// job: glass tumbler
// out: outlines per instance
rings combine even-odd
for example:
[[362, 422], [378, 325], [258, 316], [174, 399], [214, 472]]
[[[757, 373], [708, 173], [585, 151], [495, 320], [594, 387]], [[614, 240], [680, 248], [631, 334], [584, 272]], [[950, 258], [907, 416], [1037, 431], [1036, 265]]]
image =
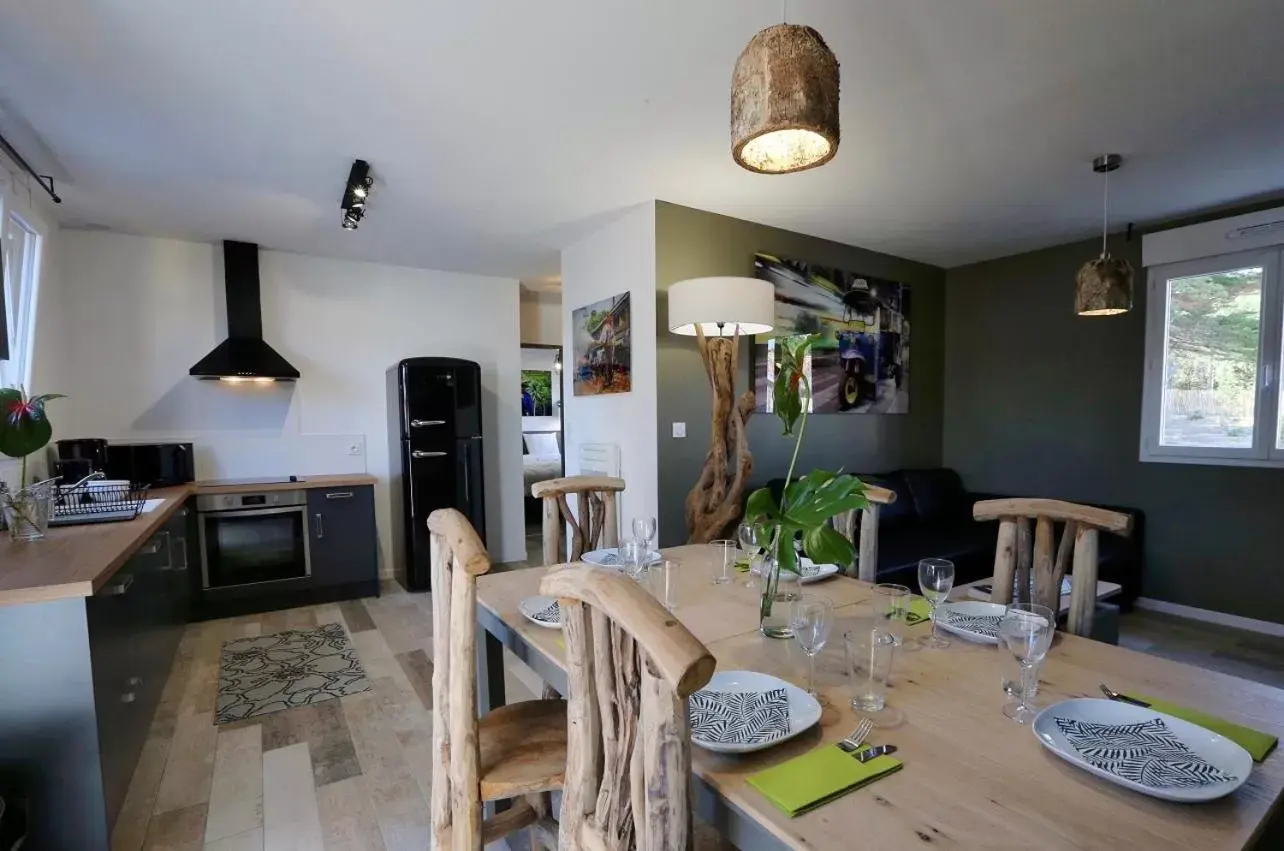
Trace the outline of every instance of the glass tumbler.
[[718, 585], [725, 584], [731, 581], [731, 575], [735, 568], [735, 563], [738, 557], [737, 542], [729, 539], [720, 539], [709, 542], [712, 554], [712, 564], [713, 584]]
[[890, 631], [876, 628], [849, 631], [843, 635], [851, 689], [851, 704], [854, 709], [864, 712], [879, 712], [884, 708], [886, 688], [890, 673], [896, 645], [896, 638]]
[[910, 600], [910, 589], [903, 585], [887, 583], [874, 585], [870, 602], [871, 613], [875, 620], [877, 628], [884, 629], [892, 634], [898, 645], [902, 643], [906, 614]]

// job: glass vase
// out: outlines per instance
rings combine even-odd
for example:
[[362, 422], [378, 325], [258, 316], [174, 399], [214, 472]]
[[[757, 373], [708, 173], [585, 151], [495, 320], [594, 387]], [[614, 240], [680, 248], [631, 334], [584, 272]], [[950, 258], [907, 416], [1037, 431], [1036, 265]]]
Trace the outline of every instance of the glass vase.
[[780, 568], [774, 555], [768, 554], [762, 556], [760, 574], [760, 620], [759, 631], [764, 637], [786, 639], [793, 637], [793, 631], [790, 627], [790, 603], [797, 597], [796, 584], [781, 587], [780, 578]]
[[0, 503], [9, 532], [10, 539], [14, 541], [30, 541], [42, 539], [46, 536], [53, 505], [55, 484], [51, 481], [33, 485], [15, 492], [0, 493]]

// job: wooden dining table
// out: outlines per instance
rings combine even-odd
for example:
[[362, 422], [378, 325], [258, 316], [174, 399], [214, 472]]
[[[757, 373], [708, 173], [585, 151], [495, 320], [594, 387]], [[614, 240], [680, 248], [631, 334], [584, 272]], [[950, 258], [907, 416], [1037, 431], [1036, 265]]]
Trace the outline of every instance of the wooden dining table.
[[[692, 769], [697, 813], [744, 851], [763, 849], [928, 849], [932, 848], [1093, 849], [1284, 849], [1284, 752], [1278, 749], [1254, 767], [1247, 781], [1233, 795], [1203, 804], [1175, 804], [1131, 791], [1071, 766], [1044, 748], [1029, 729], [1005, 717], [1002, 681], [1016, 673], [1015, 661], [1006, 650], [957, 638], [944, 650], [918, 647], [931, 624], [906, 627], [903, 645], [897, 648], [886, 702], [868, 742], [896, 745], [904, 769], [792, 819], [745, 782], [752, 774], [823, 745], [836, 743], [855, 728], [860, 718], [850, 706], [842, 634], [872, 625], [870, 584], [840, 575], [801, 589], [829, 599], [835, 607], [835, 626], [817, 660], [817, 691], [824, 709], [819, 725], [785, 742], [752, 754], [726, 755], [693, 748]], [[1069, 697], [1100, 697], [1099, 684], [1199, 709], [1275, 735], [1284, 735], [1284, 690], [1059, 632], [1043, 666], [1036, 706], [1045, 707]], [[674, 614], [716, 657], [719, 670], [750, 670], [770, 674], [805, 687], [807, 660], [794, 641], [765, 638], [757, 632], [759, 592], [737, 573], [729, 583], [713, 584], [713, 549], [707, 546], [682, 546], [662, 551], [672, 561], [670, 600]], [[479, 698], [481, 711], [503, 704], [504, 647], [562, 694], [566, 691], [565, 648], [560, 631], [535, 625], [520, 613], [519, 602], [536, 594], [547, 568], [540, 567], [481, 576], [477, 588]]]

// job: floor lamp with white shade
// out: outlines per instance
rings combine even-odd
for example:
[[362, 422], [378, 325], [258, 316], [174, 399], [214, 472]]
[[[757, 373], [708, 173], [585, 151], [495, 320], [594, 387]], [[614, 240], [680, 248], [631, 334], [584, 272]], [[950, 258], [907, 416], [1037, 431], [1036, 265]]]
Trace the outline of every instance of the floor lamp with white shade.
[[735, 386], [740, 336], [770, 333], [775, 323], [774, 287], [769, 281], [742, 277], [705, 277], [676, 282], [668, 291], [669, 330], [676, 334], [696, 337], [712, 391], [711, 442], [702, 471], [684, 503], [690, 543], [704, 543], [719, 537], [740, 515], [741, 501], [753, 466], [745, 426], [756, 405], [752, 386], [736, 399]]

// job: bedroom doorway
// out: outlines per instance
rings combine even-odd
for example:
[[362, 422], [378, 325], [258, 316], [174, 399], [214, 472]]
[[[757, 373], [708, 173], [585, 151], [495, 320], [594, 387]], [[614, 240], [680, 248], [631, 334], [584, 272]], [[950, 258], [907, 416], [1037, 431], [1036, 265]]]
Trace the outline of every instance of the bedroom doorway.
[[563, 437], [563, 354], [561, 345], [524, 343], [521, 347], [522, 421], [523, 447], [523, 479], [527, 553], [527, 561], [531, 564], [542, 564], [542, 507], [531, 495], [531, 487], [534, 483], [563, 476], [565, 472], [565, 457]]

